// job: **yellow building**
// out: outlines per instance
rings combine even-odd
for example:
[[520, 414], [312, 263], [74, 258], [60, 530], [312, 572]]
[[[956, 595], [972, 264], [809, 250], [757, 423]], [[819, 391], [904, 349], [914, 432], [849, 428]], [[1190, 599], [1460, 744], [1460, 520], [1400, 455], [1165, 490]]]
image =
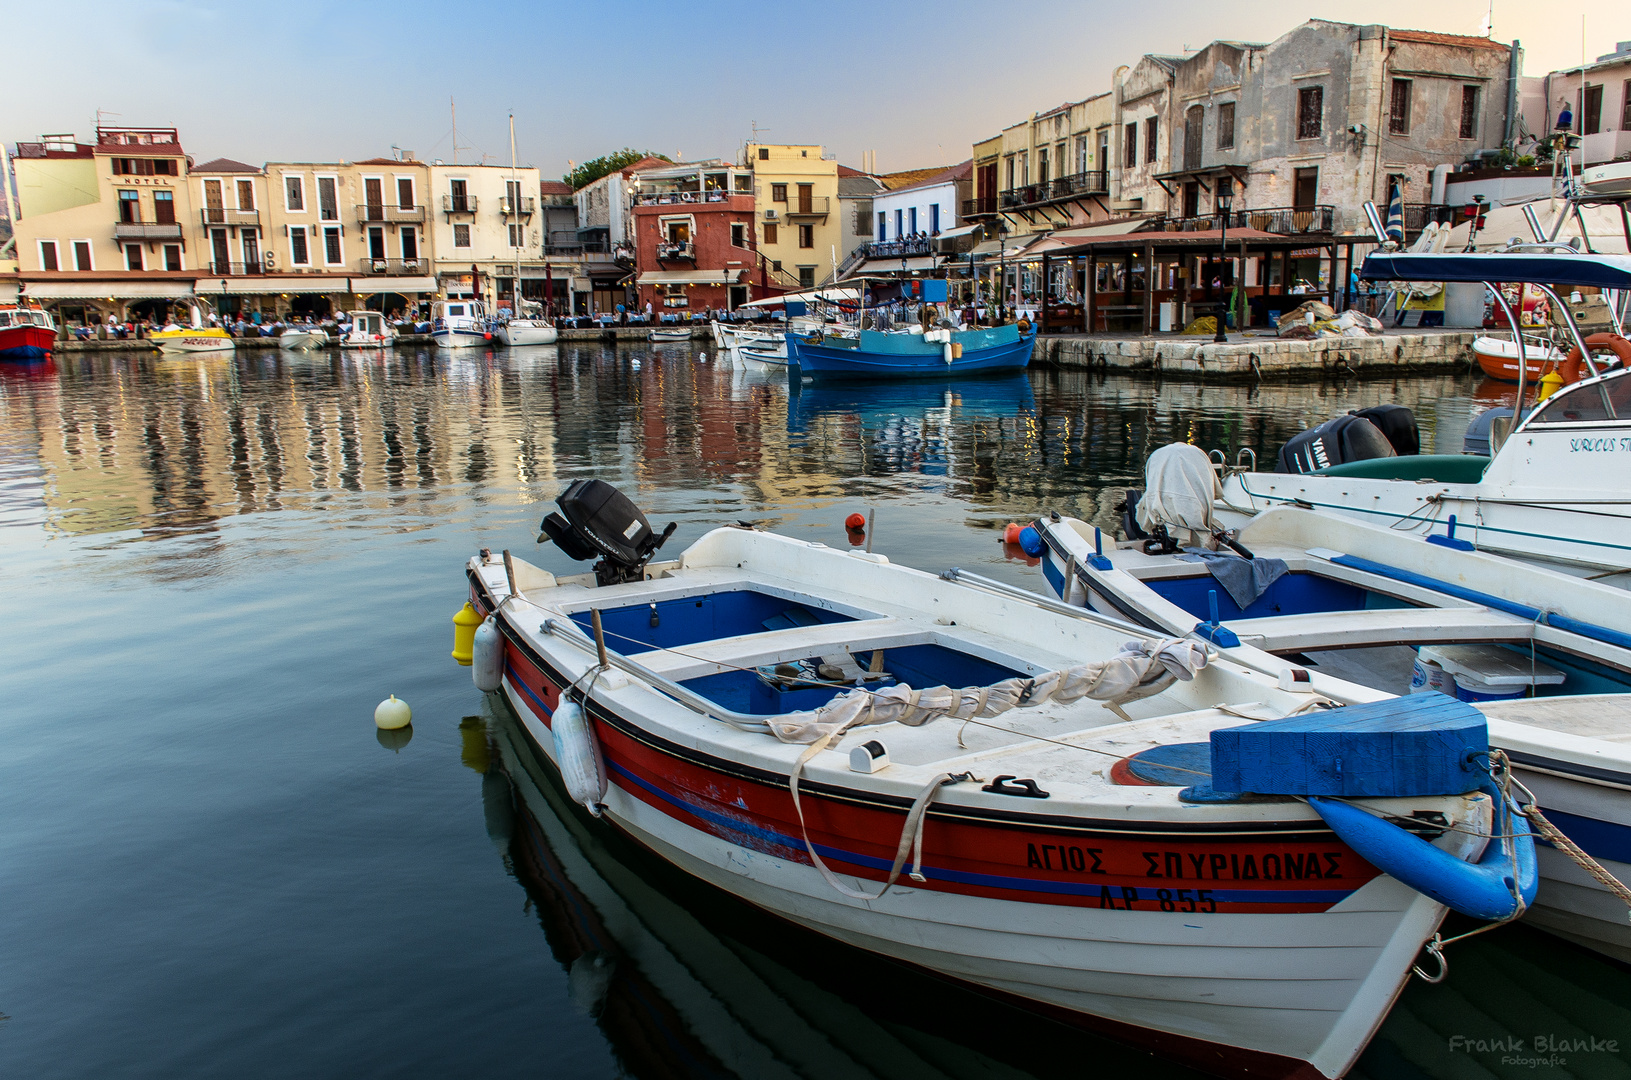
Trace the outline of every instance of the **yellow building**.
[[759, 264], [751, 278], [754, 283], [782, 289], [809, 287], [831, 280], [843, 242], [836, 161], [824, 155], [822, 146], [748, 143], [744, 164], [754, 172], [755, 217]]

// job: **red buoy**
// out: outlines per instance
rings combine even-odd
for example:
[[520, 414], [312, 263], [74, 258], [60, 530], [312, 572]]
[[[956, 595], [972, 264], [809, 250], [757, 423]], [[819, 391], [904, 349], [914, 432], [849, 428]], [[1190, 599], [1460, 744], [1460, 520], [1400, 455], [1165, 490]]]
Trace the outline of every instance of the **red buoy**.
[[1011, 522], [1005, 527], [1003, 539], [1005, 543], [1012, 544], [1018, 544], [1022, 526], [1017, 523]]
[[845, 524], [846, 528], [852, 531], [859, 531], [864, 529], [866, 522], [865, 517], [859, 513], [853, 513], [845, 519]]

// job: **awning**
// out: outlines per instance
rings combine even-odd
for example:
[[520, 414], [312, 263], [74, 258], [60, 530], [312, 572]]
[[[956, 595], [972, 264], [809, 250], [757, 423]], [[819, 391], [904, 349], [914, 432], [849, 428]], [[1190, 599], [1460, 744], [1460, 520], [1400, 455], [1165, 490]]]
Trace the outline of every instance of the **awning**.
[[987, 240], [976, 246], [970, 253], [976, 256], [997, 256], [1004, 252], [1011, 257], [1047, 236], [1047, 233], [1034, 233], [1005, 239], [995, 239]]
[[146, 299], [184, 299], [194, 297], [193, 282], [169, 280], [149, 282], [131, 281], [75, 281], [23, 282], [22, 295], [35, 299], [137, 300]]
[[1544, 283], [1555, 286], [1585, 286], [1612, 289], [1631, 289], [1631, 257], [1622, 255], [1485, 253], [1422, 254], [1374, 252], [1366, 258], [1358, 276], [1371, 280], [1390, 280], [1456, 282]]
[[380, 277], [371, 276], [364, 278], [350, 278], [349, 292], [361, 295], [371, 295], [387, 293], [411, 294], [437, 292], [437, 283], [435, 278], [427, 276]]
[[736, 283], [742, 270], [693, 270], [691, 271], [649, 271], [641, 274], [637, 280], [638, 285], [720, 285]]
[[201, 297], [224, 295], [268, 295], [284, 293], [315, 294], [336, 294], [348, 292], [348, 278], [323, 276], [273, 277], [253, 275], [243, 277], [221, 278], [204, 278], [197, 281], [194, 286], [195, 294]]
[[963, 236], [971, 235], [978, 230], [984, 228], [984, 224], [976, 223], [942, 231], [936, 234], [934, 238], [939, 239], [955, 238]]
[[846, 279], [861, 276], [894, 274], [920, 272], [937, 268], [943, 261], [940, 257], [932, 256], [870, 258], [854, 270], [845, 275]]
[[780, 296], [767, 297], [741, 304], [738, 308], [762, 308], [777, 307], [789, 302], [810, 302], [823, 301], [831, 303], [856, 302], [859, 298], [859, 290], [855, 288], [830, 288], [825, 288], [788, 293]]

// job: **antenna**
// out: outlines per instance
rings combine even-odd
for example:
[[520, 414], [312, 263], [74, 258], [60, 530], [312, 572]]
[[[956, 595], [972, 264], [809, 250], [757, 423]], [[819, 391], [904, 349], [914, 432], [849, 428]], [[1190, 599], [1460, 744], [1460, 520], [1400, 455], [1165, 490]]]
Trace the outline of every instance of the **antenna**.
[[456, 109], [456, 104], [453, 97], [450, 94], [450, 110], [452, 121], [452, 146], [453, 164], [458, 165], [458, 152], [459, 148], [457, 140]]

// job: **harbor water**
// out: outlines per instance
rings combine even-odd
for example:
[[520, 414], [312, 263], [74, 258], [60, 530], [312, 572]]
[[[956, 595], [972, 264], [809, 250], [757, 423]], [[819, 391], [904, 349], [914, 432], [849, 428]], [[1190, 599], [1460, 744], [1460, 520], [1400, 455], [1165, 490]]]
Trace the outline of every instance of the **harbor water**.
[[[999, 542], [1001, 526], [1053, 509], [1114, 528], [1116, 504], [1152, 449], [1179, 440], [1270, 464], [1280, 443], [1306, 426], [1353, 408], [1394, 400], [1416, 410], [1424, 451], [1458, 452], [1469, 419], [1510, 394], [1464, 374], [1372, 381], [1210, 385], [1051, 369], [956, 384], [821, 386], [727, 366], [705, 343], [435, 351], [60, 356], [44, 367], [0, 369], [0, 611], [10, 635], [0, 675], [0, 887], [8, 928], [0, 955], [0, 1077], [141, 1077], [1026, 1078], [1191, 1075], [1146, 1053], [1059, 1025], [810, 934], [693, 881], [570, 806], [500, 700], [483, 696], [450, 657], [451, 617], [466, 596], [463, 562], [479, 548], [507, 549], [559, 572], [573, 564], [533, 539], [556, 494], [575, 478], [600, 477], [626, 490], [659, 527], [674, 520], [673, 554], [714, 526], [741, 521], [842, 547], [847, 514], [874, 514], [873, 550], [930, 572], [958, 566], [1040, 590], [1039, 570]], [[1631, 1077], [1631, 971], [1519, 925], [1453, 945], [1445, 983], [1411, 982], [1355, 1071], [1363, 1077]], [[391, 693], [413, 706], [411, 730], [377, 732], [372, 710]]]

